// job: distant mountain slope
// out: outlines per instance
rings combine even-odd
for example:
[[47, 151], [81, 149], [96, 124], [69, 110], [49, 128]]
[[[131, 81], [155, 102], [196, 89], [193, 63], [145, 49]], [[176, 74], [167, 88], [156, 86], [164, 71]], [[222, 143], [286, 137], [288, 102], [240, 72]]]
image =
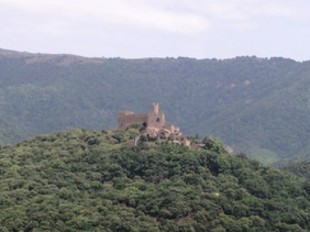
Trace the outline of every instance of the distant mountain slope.
[[27, 137], [68, 128], [88, 128], [95, 129], [115, 127], [118, 110], [149, 111], [150, 102], [159, 102], [166, 118], [181, 127], [186, 134], [212, 134], [221, 138], [229, 145], [240, 150], [244, 150], [268, 163], [302, 152], [309, 144], [308, 136], [310, 131], [310, 62], [296, 62], [292, 60], [280, 58], [264, 59], [253, 57], [238, 57], [234, 59], [221, 60], [211, 59], [199, 60], [187, 58], [143, 59], [125, 60], [127, 59], [86, 58], [69, 55], [51, 55], [22, 53], [0, 50], [0, 129], [0, 137], [3, 143], [14, 142]]
[[285, 169], [283, 170], [289, 171], [293, 173], [310, 181], [310, 161], [297, 161], [299, 162], [292, 163], [282, 168]]
[[[310, 184], [288, 173], [264, 166], [242, 154], [230, 155], [224, 152], [215, 152], [208, 149], [191, 150], [183, 146], [143, 142], [135, 147], [128, 147], [128, 141], [136, 136], [139, 130], [132, 128], [126, 131], [109, 131], [71, 130], [41, 136], [19, 143], [14, 146], [0, 149], [0, 223], [2, 231], [155, 231], [294, 231], [310, 231]], [[208, 145], [213, 148], [218, 145], [214, 143]]]

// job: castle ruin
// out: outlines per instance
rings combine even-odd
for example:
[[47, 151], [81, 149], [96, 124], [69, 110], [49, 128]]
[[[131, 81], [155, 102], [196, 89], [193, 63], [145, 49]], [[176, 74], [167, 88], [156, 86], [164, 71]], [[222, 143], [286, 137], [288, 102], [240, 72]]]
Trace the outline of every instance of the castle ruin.
[[123, 111], [119, 113], [118, 122], [118, 128], [123, 130], [132, 125], [137, 124], [143, 125], [146, 129], [146, 134], [153, 138], [165, 138], [171, 140], [176, 143], [180, 143], [190, 147], [190, 141], [181, 133], [179, 128], [174, 126], [173, 124], [165, 124], [165, 117], [164, 113], [160, 112], [158, 103], [153, 103], [151, 112], [147, 113], [136, 113], [129, 111]]

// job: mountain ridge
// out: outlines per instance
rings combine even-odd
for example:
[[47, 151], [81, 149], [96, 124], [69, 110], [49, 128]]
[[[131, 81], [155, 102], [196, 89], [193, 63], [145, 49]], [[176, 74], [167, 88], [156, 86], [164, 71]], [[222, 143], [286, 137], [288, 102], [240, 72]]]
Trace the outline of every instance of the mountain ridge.
[[112, 128], [116, 126], [116, 116], [119, 111], [129, 109], [137, 112], [146, 110], [151, 102], [159, 102], [168, 118], [182, 128], [187, 135], [204, 134], [220, 137], [228, 145], [251, 154], [266, 162], [266, 154], [273, 154], [274, 158], [272, 162], [292, 157], [296, 154], [305, 155], [308, 142], [306, 138], [309, 131], [310, 99], [309, 90], [310, 62], [300, 62], [289, 59], [276, 58], [239, 57], [232, 59], [219, 60], [215, 59], [171, 58], [122, 59], [116, 58], [73, 58], [64, 56], [50, 55], [48, 59], [29, 54], [29, 58], [0, 56], [0, 91], [0, 127], [3, 131], [0, 135], [3, 144], [14, 143], [27, 137], [64, 129], [81, 127], [93, 129]]
[[285, 57], [276, 56], [270, 57], [258, 57], [254, 55], [249, 55], [239, 56], [228, 58], [204, 58], [186, 57], [182, 56], [174, 57], [144, 57], [136, 58], [114, 57], [86, 56], [67, 53], [49, 53], [33, 52], [14, 50], [10, 49], [0, 48], [0, 55], [6, 56], [8, 55], [21, 56], [56, 56], [54, 57], [61, 56], [68, 56], [77, 57], [85, 59], [108, 59], [129, 60], [146, 60], [150, 59], [154, 60], [159, 59], [174, 59], [195, 60], [212, 60], [221, 61], [232, 60], [242, 58], [253, 58], [261, 60], [280, 59], [290, 60], [295, 62], [297, 63], [301, 63], [310, 62], [310, 58], [309, 60], [298, 61], [291, 58]]

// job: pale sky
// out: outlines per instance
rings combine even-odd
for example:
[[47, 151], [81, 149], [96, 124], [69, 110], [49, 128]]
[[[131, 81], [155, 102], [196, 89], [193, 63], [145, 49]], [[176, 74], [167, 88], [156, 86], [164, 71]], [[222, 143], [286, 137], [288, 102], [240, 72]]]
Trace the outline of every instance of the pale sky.
[[301, 61], [310, 59], [310, 0], [305, 0], [0, 0], [0, 48], [39, 53], [73, 54], [91, 57], [118, 57], [131, 58], [154, 57], [175, 57], [179, 56], [201, 58], [230, 58], [238, 56], [253, 55], [260, 57], [268, 57], [281, 56]]

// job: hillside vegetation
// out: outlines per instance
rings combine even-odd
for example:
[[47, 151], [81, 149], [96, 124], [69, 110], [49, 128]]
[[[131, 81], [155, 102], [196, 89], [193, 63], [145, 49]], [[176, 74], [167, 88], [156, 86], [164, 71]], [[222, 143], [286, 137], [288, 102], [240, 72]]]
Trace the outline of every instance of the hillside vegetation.
[[149, 107], [152, 102], [159, 102], [167, 119], [179, 126], [188, 135], [206, 135], [211, 134], [221, 138], [227, 144], [238, 150], [245, 151], [266, 163], [271, 163], [297, 155], [307, 156], [310, 147], [308, 136], [310, 129], [310, 62], [296, 62], [292, 60], [280, 58], [263, 59], [255, 57], [241, 57], [223, 60], [209, 59], [199, 60], [187, 58], [141, 59], [128, 60], [124, 59], [88, 58], [66, 55], [52, 55], [21, 53], [0, 50], [0, 140], [3, 145], [13, 143], [28, 137], [69, 128], [87, 128], [100, 130], [102, 128], [114, 128], [116, 124], [117, 112], [125, 109], [141, 112], [149, 111]]
[[54, 133], [37, 137], [0, 150], [0, 219], [1, 231], [173, 231], [310, 231], [310, 184], [288, 173], [264, 166], [242, 154], [229, 155], [222, 148], [223, 144], [216, 140], [207, 140], [205, 148], [198, 150], [191, 150], [183, 146], [145, 141], [134, 147], [128, 146], [128, 142], [138, 134], [137, 129], [131, 128], [126, 131], [107, 131], [74, 130]]
[[293, 163], [290, 164], [282, 168], [285, 170], [289, 171], [293, 173], [310, 181], [310, 161], [309, 161], [303, 160], [305, 161], [300, 161]]

